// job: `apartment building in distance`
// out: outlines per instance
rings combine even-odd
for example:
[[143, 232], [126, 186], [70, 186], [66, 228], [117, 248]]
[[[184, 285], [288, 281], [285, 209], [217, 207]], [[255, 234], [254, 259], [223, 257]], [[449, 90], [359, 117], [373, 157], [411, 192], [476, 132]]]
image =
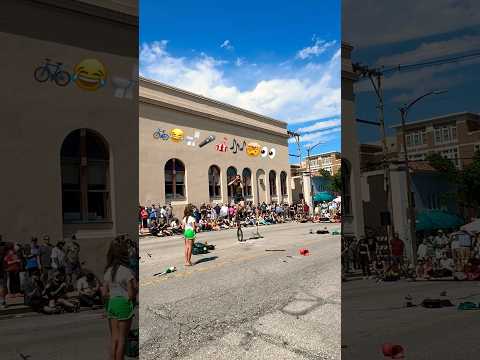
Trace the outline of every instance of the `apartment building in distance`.
[[307, 172], [309, 166], [313, 176], [320, 175], [320, 170], [324, 170], [328, 171], [331, 175], [335, 175], [339, 171], [341, 167], [341, 156], [340, 152], [334, 151], [313, 155], [307, 158], [306, 161], [302, 162], [302, 166]]
[[[452, 160], [460, 170], [471, 162], [475, 152], [480, 150], [480, 115], [472, 112], [461, 112], [459, 113], [453, 113], [421, 120], [407, 123], [405, 127], [406, 133], [406, 143], [409, 160], [416, 161], [424, 161], [429, 153], [439, 153], [444, 157]], [[397, 150], [400, 154], [404, 154], [403, 143], [403, 134], [401, 124], [395, 125], [397, 140]]]

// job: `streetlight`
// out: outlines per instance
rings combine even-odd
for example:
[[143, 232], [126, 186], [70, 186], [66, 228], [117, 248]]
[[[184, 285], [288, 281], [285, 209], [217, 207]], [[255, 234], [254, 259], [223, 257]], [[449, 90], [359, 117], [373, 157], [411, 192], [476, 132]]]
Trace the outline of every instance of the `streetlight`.
[[312, 146], [307, 147], [307, 154], [308, 168], [310, 187], [310, 196], [312, 211], [312, 215], [314, 214], [314, 210], [313, 191], [313, 187], [311, 171], [310, 164], [310, 155], [312, 150], [316, 147], [320, 145], [324, 144], [324, 142], [320, 142]]
[[411, 188], [412, 186], [411, 182], [412, 182], [411, 176], [409, 168], [408, 153], [406, 141], [406, 131], [405, 126], [408, 113], [412, 106], [424, 98], [431, 95], [437, 95], [442, 94], [448, 92], [448, 90], [435, 90], [426, 93], [418, 97], [402, 107], [399, 108], [401, 116], [402, 139], [405, 157], [404, 163], [406, 175], [407, 192], [408, 206], [407, 212], [410, 223], [410, 231], [411, 243], [413, 260], [413, 264], [415, 267], [417, 263], [416, 244], [416, 223], [415, 210], [413, 205]]

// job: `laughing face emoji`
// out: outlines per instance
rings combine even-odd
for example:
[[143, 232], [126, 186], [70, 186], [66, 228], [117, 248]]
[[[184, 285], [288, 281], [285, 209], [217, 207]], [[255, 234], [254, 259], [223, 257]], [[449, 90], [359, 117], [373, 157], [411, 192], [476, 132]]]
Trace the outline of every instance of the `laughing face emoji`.
[[104, 86], [107, 78], [107, 73], [104, 65], [99, 61], [95, 59], [85, 59], [76, 65], [74, 69], [74, 75], [73, 80], [79, 88], [89, 91], [94, 91], [103, 86]]
[[256, 143], [248, 143], [246, 147], [246, 152], [248, 156], [255, 157], [259, 155], [260, 153], [260, 145]]
[[181, 129], [175, 128], [170, 131], [170, 137], [172, 141], [178, 143], [184, 140], [184, 133]]

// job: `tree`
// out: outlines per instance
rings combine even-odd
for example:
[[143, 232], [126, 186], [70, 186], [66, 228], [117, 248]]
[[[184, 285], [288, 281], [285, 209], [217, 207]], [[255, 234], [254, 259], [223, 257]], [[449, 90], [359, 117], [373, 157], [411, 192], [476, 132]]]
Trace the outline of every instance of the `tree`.
[[458, 179], [458, 172], [453, 162], [449, 159], [443, 157], [438, 153], [431, 153], [425, 158], [433, 168], [446, 176], [449, 181], [456, 182]]
[[331, 183], [329, 186], [330, 191], [334, 192], [335, 193], [341, 193], [342, 191], [342, 179], [341, 170], [339, 169], [336, 174], [331, 177], [332, 182]]
[[319, 172], [320, 176], [325, 178], [327, 179], [331, 179], [332, 177], [332, 176], [328, 170], [324, 169], [320, 169]]
[[459, 190], [461, 193], [461, 197], [467, 206], [476, 207], [480, 206], [480, 153], [476, 152], [473, 159], [469, 165], [465, 166], [459, 177]]

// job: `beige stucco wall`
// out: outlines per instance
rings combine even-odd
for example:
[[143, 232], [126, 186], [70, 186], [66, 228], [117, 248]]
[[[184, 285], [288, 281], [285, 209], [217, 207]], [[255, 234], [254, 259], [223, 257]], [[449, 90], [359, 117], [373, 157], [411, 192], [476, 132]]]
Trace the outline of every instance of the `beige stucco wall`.
[[[211, 165], [217, 165], [221, 171], [221, 181], [222, 197], [217, 202], [227, 202], [227, 167], [234, 166], [240, 175], [245, 167], [252, 171], [252, 189], [253, 201], [257, 203], [257, 177], [263, 178], [264, 186], [259, 186], [259, 200], [269, 202], [273, 200], [270, 196], [268, 189], [268, 173], [273, 169], [276, 173], [276, 178], [278, 201], [282, 200], [280, 193], [280, 171], [285, 171], [287, 175], [287, 196], [284, 201], [291, 202], [291, 192], [287, 137], [280, 134], [286, 134], [286, 129], [277, 129], [278, 134], [263, 131], [260, 127], [246, 127], [239, 123], [223, 121], [207, 117], [201, 114], [193, 114], [189, 112], [164, 107], [160, 105], [140, 102], [140, 189], [139, 196], [141, 205], [165, 204], [164, 175], [164, 166], [169, 159], [176, 158], [184, 162], [186, 170], [186, 200], [171, 202], [178, 213], [186, 203], [193, 203], [198, 205], [205, 202], [210, 202], [208, 183], [208, 170]], [[223, 141], [226, 137], [229, 148], [235, 138], [240, 143], [255, 142], [270, 149], [274, 148], [276, 152], [275, 158], [263, 157], [249, 157], [245, 151], [239, 151], [235, 154], [229, 149], [225, 152], [217, 151], [215, 145]], [[176, 143], [171, 140], [164, 141], [153, 137], [153, 133], [158, 128], [165, 130], [169, 133], [173, 128], [178, 128], [184, 131], [185, 136], [193, 136], [195, 131], [201, 131], [195, 147], [190, 146], [185, 142]], [[215, 141], [199, 149], [198, 143], [210, 135], [215, 135]], [[140, 88], [140, 94], [144, 93]]]
[[[138, 126], [137, 107], [138, 93], [131, 100], [114, 96], [114, 89], [109, 81], [113, 75], [131, 79], [132, 69], [137, 59], [94, 50], [40, 39], [42, 33], [36, 32], [35, 38], [23, 35], [0, 32], [0, 38], [5, 56], [0, 57], [4, 84], [2, 95], [0, 143], [0, 162], [2, 166], [2, 187], [0, 213], [0, 233], [6, 241], [29, 242], [31, 236], [41, 237], [49, 235], [53, 243], [72, 233], [77, 233], [81, 248], [81, 256], [87, 267], [98, 272], [105, 266], [105, 254], [110, 239], [117, 233], [127, 233], [137, 236], [136, 214], [138, 199]], [[70, 132], [80, 128], [87, 128], [97, 131], [106, 139], [110, 148], [110, 174], [112, 222], [92, 225], [82, 224], [64, 227], [62, 216], [62, 205], [60, 151], [64, 139]], [[65, 63], [65, 69], [71, 72], [75, 64], [85, 58], [96, 58], [104, 64], [108, 72], [107, 84], [102, 88], [92, 92], [82, 90], [73, 83], [61, 88], [52, 82], [38, 83], [33, 76], [35, 68], [41, 64], [45, 57]], [[47, 18], [41, 23], [50, 36], [55, 32], [55, 22]], [[72, 19], [61, 20], [75, 24], [80, 21], [72, 12]], [[66, 32], [75, 30], [61, 27], [56, 30]], [[114, 26], [106, 23], [102, 26]]]

